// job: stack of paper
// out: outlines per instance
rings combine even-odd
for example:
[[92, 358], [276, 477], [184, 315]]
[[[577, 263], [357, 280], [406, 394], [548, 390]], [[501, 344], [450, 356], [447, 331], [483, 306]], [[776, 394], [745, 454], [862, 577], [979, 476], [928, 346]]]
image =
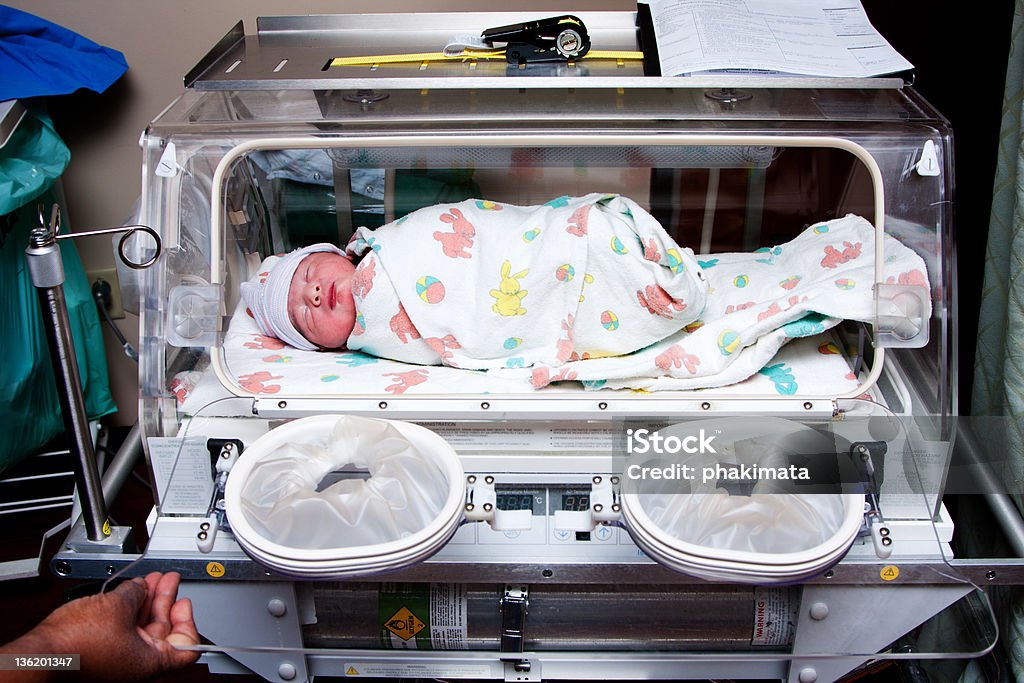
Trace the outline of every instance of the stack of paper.
[[646, 0], [650, 7], [663, 76], [693, 75], [706, 72], [764, 72], [818, 76], [867, 77], [906, 71], [913, 68], [872, 26], [859, 0]]

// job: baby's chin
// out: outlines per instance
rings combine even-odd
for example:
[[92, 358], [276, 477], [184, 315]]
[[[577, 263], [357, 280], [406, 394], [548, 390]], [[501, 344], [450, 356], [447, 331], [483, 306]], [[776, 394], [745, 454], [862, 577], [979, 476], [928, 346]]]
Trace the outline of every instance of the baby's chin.
[[310, 339], [310, 341], [324, 350], [345, 350], [347, 347], [347, 342], [353, 328], [354, 320], [347, 327], [343, 326], [335, 333], [323, 336], [318, 339]]
[[333, 338], [329, 339], [322, 338], [320, 339], [310, 339], [309, 341], [320, 348], [320, 350], [326, 351], [345, 350], [347, 347], [347, 337], [344, 339], [339, 341]]

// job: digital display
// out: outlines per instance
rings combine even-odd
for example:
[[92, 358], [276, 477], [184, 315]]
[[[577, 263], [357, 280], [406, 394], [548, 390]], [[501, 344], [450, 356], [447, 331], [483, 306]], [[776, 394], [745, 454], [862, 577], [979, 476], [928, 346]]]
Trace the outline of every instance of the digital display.
[[497, 509], [508, 511], [533, 510], [533, 495], [528, 493], [498, 493], [496, 496]]
[[496, 505], [497, 509], [505, 511], [513, 511], [528, 510], [535, 514], [545, 515], [544, 506], [544, 497], [540, 491], [528, 491], [508, 490], [502, 491], [500, 490], [496, 492]]
[[590, 510], [590, 493], [581, 493], [571, 492], [562, 494], [561, 510], [565, 511], [580, 512]]

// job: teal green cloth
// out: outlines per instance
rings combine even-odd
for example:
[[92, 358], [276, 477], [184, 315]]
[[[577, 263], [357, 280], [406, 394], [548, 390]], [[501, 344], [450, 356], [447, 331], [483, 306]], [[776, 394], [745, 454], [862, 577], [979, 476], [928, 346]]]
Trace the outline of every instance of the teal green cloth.
[[20, 207], [26, 205], [48, 189], [63, 172], [70, 160], [70, 151], [55, 131], [48, 116], [33, 109], [24, 116], [7, 143], [0, 150], [0, 216], [9, 214]]
[[1024, 105], [1024, 1], [1016, 1], [1004, 99], [1002, 123], [986, 257], [972, 400], [972, 413], [976, 415], [1024, 415], [1024, 282], [1024, 152], [1021, 135], [1022, 109]]
[[[977, 415], [1006, 416], [1007, 441], [1015, 457], [1007, 458], [1007, 470], [999, 474], [1007, 481], [1021, 481], [1024, 477], [1024, 434], [1021, 429], [1024, 416], [1024, 139], [1020, 133], [1024, 113], [1024, 0], [1016, 0], [1004, 98], [1000, 140], [989, 228], [972, 399], [972, 414]], [[1015, 589], [996, 593], [997, 615], [1003, 625], [1002, 643], [1013, 678], [1024, 683], [1024, 592]], [[980, 677], [976, 663], [964, 672], [960, 683], [971, 683]], [[1017, 507], [1024, 510], [1020, 497], [1016, 496]]]
[[[0, 441], [0, 471], [8, 468], [64, 431], [49, 349], [36, 288], [32, 285], [25, 254], [30, 230], [38, 223], [36, 201], [50, 207], [57, 199], [57, 193], [48, 185], [32, 202], [0, 217], [0, 368], [0, 414], [3, 418], [3, 437]], [[94, 420], [117, 411], [110, 393], [106, 359], [100, 323], [84, 269], [73, 244], [64, 239], [60, 244], [66, 278], [64, 288], [88, 417]]]

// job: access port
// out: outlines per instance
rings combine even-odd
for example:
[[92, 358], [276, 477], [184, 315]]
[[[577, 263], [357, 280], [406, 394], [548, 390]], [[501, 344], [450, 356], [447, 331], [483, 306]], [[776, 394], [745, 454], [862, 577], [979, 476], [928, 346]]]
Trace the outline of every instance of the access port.
[[577, 531], [575, 534], [575, 541], [591, 541], [591, 532], [584, 532]]

